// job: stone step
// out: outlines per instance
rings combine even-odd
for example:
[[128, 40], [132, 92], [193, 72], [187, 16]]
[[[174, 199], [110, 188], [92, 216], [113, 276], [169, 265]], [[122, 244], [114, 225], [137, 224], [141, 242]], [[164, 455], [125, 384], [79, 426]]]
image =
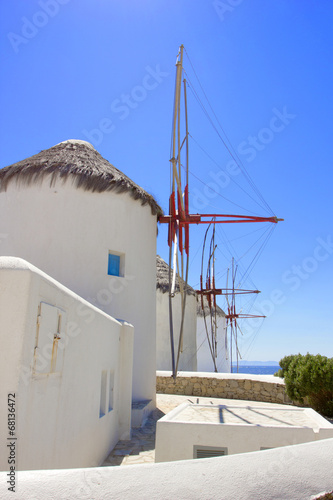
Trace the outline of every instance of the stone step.
[[152, 411], [155, 409], [155, 403], [151, 400], [140, 400], [138, 401], [132, 401], [132, 418], [131, 427], [136, 428], [144, 426], [144, 425]]

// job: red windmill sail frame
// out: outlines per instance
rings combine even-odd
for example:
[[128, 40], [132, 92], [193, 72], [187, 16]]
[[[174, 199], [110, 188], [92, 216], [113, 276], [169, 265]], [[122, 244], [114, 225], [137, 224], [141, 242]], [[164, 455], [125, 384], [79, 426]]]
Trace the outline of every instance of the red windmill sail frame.
[[[200, 282], [200, 289], [197, 293], [201, 298], [201, 308], [203, 316], [207, 341], [212, 359], [215, 372], [218, 372], [216, 361], [217, 357], [217, 311], [216, 296], [218, 292], [215, 288], [215, 252], [216, 248], [215, 241], [215, 225], [213, 225], [213, 231], [210, 246], [210, 253], [208, 258], [205, 285], [205, 289], [203, 283], [204, 279], [203, 274], [206, 241], [211, 224], [214, 222], [212, 220], [205, 233], [203, 245], [201, 269]], [[207, 320], [206, 316], [204, 298], [206, 298], [210, 319], [210, 332], [207, 324]]]
[[[238, 373], [238, 362], [241, 357], [238, 347], [237, 336], [238, 329], [241, 331], [237, 322], [238, 319], [251, 318], [264, 318], [267, 316], [241, 313], [237, 313], [236, 310], [235, 296], [238, 294], [249, 294], [253, 293], [257, 294], [261, 292], [258, 290], [247, 290], [235, 288], [235, 282], [237, 270], [237, 265], [234, 269], [234, 259], [232, 259], [232, 288], [228, 290], [228, 274], [227, 277], [227, 288], [228, 292], [223, 294], [226, 295], [228, 307], [228, 314], [226, 314], [226, 330], [230, 325], [230, 368], [231, 372], [233, 371], [232, 358], [232, 343], [234, 339], [236, 349], [237, 369]], [[232, 295], [231, 304], [229, 301], [229, 295]]]

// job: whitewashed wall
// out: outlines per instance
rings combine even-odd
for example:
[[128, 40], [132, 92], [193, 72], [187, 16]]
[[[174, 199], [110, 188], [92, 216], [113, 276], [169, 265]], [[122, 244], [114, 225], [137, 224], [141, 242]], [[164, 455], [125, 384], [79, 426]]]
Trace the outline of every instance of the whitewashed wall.
[[[156, 291], [156, 360], [157, 370], [172, 370], [170, 339], [169, 316], [169, 297], [168, 293], [162, 293], [158, 288]], [[179, 365], [179, 370], [186, 371], [196, 371], [197, 367], [196, 348], [196, 297], [188, 294], [186, 301], [186, 309], [184, 325], [183, 350], [181, 354]], [[179, 331], [181, 320], [181, 297], [178, 293], [173, 299], [173, 317], [174, 329], [175, 355], [177, 354], [179, 335]]]
[[[215, 370], [207, 339], [207, 336], [203, 317], [198, 315], [197, 320], [197, 368], [198, 372], [214, 372]], [[226, 348], [226, 321], [224, 316], [217, 316], [217, 353], [216, 364], [219, 373], [230, 373], [230, 361], [228, 352], [228, 348]], [[210, 316], [206, 317], [209, 332], [210, 330]]]
[[[49, 187], [49, 179], [45, 178], [42, 184], [25, 187], [16, 186], [15, 181], [11, 182], [6, 192], [0, 192], [0, 234], [5, 235], [0, 242], [0, 254], [16, 256], [25, 259], [113, 317], [123, 319], [135, 326], [133, 385], [133, 400], [155, 399], [156, 346], [155, 335], [156, 322], [155, 293], [156, 279], [156, 216], [152, 216], [150, 206], [143, 207], [126, 193], [118, 194], [112, 192], [94, 193], [73, 187], [69, 179], [64, 184], [59, 180], [53, 188]], [[124, 277], [108, 276], [108, 256], [109, 250], [125, 254]]]
[[[133, 326], [120, 323], [93, 306], [24, 260], [11, 257], [0, 257], [0, 391], [1, 409], [0, 422], [1, 442], [5, 444], [8, 436], [6, 403], [8, 393], [15, 393], [16, 407], [17, 466], [18, 470], [99, 466], [119, 439], [130, 438], [131, 391], [133, 344]], [[8, 449], [4, 445], [0, 449], [0, 470], [8, 470]], [[101, 391], [103, 370], [106, 376], [105, 390]], [[54, 336], [58, 331], [60, 339], [55, 341]], [[105, 414], [100, 414], [101, 408]]]

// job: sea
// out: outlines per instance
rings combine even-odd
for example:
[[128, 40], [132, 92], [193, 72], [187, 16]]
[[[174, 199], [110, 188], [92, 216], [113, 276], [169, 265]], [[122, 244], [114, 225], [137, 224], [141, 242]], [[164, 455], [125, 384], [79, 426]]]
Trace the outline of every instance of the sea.
[[[261, 365], [239, 365], [238, 369], [238, 373], [251, 374], [273, 375], [280, 369], [280, 365], [267, 365], [269, 366]], [[237, 373], [237, 366], [233, 364], [233, 373]]]

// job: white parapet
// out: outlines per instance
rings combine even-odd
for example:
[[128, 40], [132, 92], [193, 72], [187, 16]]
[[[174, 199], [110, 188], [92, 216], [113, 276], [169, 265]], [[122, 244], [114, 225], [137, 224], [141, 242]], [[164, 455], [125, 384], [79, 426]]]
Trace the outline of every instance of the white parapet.
[[148, 498], [152, 500], [180, 499], [195, 500], [202, 498], [212, 500], [231, 499], [254, 500], [309, 500], [319, 493], [333, 491], [333, 438], [321, 441], [263, 451], [216, 458], [152, 464], [84, 469], [44, 471], [29, 471], [20, 473], [16, 493], [7, 492], [6, 473], [0, 473], [0, 499], [41, 500], [48, 498], [56, 500], [64, 499], [79, 500], [102, 499], [118, 499], [135, 500]]

